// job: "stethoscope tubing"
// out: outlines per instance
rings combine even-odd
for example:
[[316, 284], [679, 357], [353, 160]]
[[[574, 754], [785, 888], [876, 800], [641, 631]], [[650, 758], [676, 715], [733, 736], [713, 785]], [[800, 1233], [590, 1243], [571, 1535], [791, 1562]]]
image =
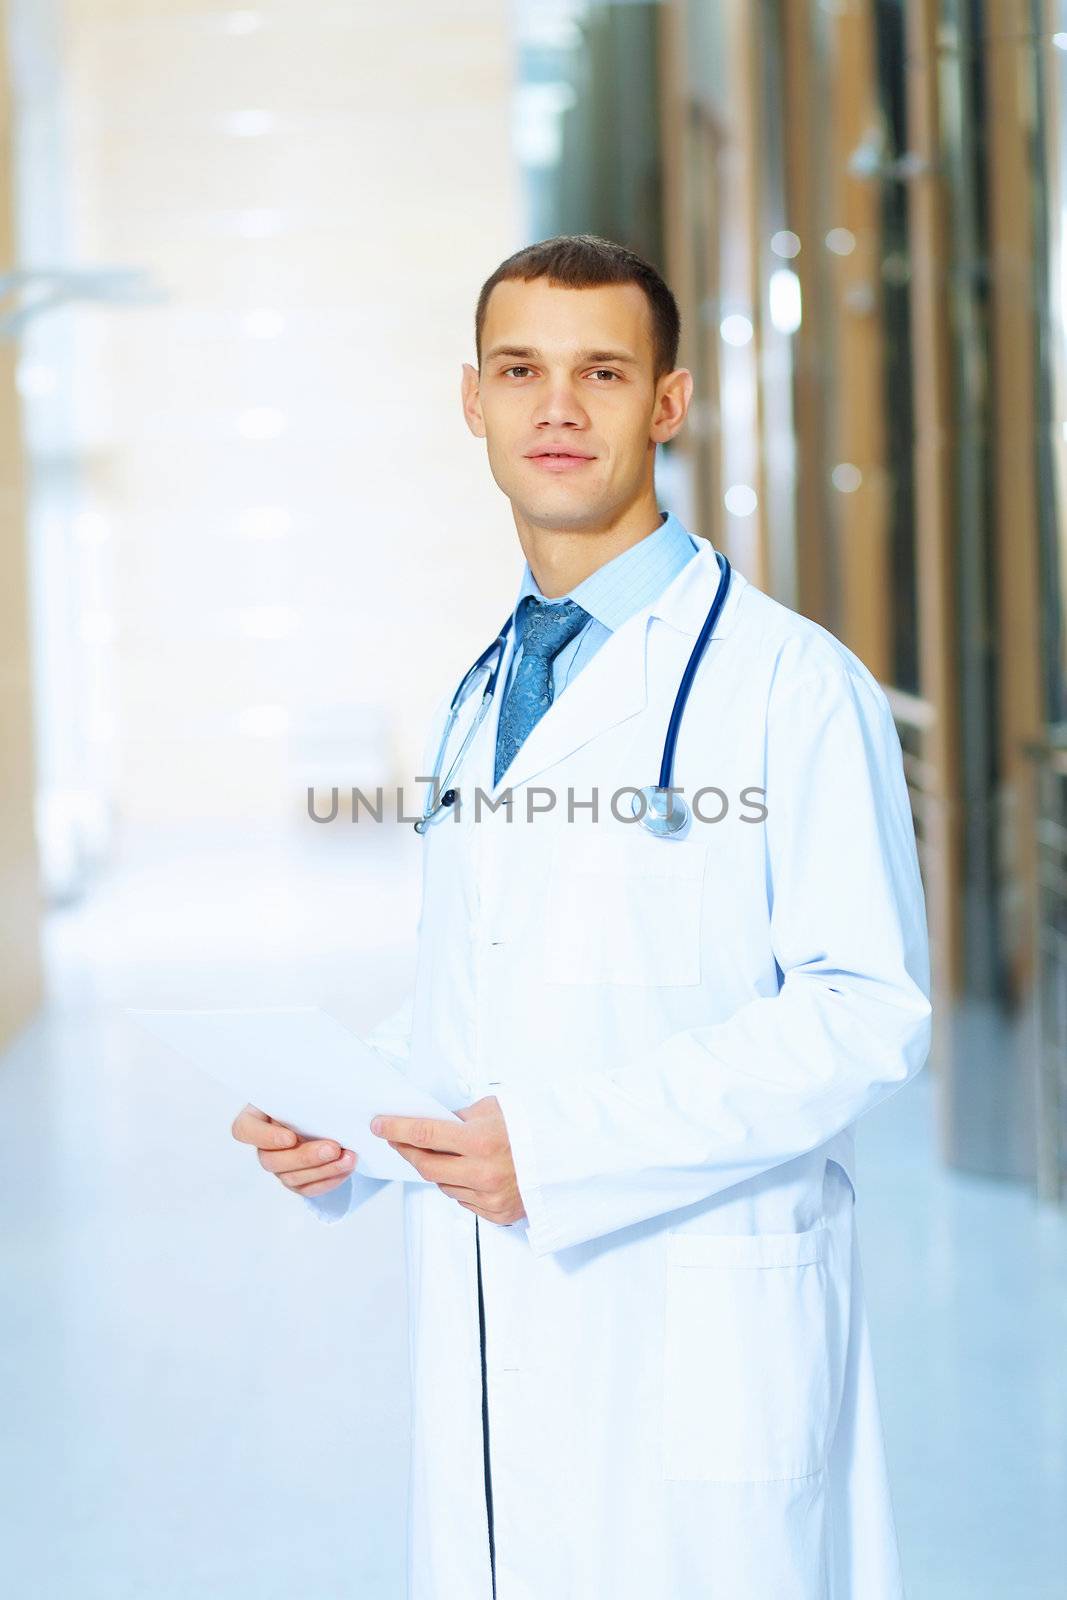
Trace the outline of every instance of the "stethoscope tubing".
[[[671, 785], [676, 745], [687, 700], [702, 657], [711, 638], [729, 592], [732, 568], [726, 556], [716, 551], [720, 577], [714, 599], [696, 640], [679, 683], [665, 737], [657, 788], [665, 792]], [[464, 692], [473, 677], [496, 655], [496, 660], [483, 690], [481, 703], [450, 770], [450, 774], [458, 768], [467, 747], [494, 696], [505, 653], [506, 637], [513, 620], [511, 613], [494, 639], [463, 676], [452, 698], [437, 756], [431, 790], [438, 786], [440, 763], [459, 710], [464, 702]], [[449, 801], [438, 799], [414, 825], [418, 832], [423, 833], [430, 820]]]
[[711, 638], [729, 591], [732, 567], [723, 552], [716, 551], [720, 572], [719, 584], [711, 607], [695, 643], [680, 681], [665, 738], [658, 783], [658, 787], [662, 790], [670, 788], [677, 740], [686, 703], [701, 659]]
[[489, 660], [493, 653], [497, 651], [497, 659], [483, 693], [483, 700], [492, 699], [503, 660], [506, 637], [514, 618], [509, 614], [498, 634], [463, 676], [450, 704], [450, 715], [458, 712], [463, 700], [465, 688], [471, 679]]

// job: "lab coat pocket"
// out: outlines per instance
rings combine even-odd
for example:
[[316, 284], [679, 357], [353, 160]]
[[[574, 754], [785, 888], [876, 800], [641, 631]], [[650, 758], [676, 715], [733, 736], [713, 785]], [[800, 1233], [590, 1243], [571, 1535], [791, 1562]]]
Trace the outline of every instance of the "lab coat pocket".
[[663, 1475], [666, 1479], [749, 1482], [806, 1478], [825, 1465], [830, 1445], [833, 1384], [830, 1371], [832, 1342], [828, 1328], [829, 1233], [825, 1225], [800, 1233], [716, 1235], [676, 1232], [667, 1235], [663, 1408]]
[[703, 841], [656, 840], [636, 824], [607, 829], [601, 825], [567, 829], [553, 841], [547, 884], [542, 970], [547, 983], [564, 984], [696, 985], [701, 980], [701, 926], [706, 850]]

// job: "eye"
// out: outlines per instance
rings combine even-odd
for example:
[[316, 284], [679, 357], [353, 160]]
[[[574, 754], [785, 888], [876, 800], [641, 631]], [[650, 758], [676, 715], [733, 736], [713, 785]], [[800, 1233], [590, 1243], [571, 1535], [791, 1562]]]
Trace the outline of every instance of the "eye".
[[527, 366], [517, 365], [504, 369], [504, 375], [506, 376], [511, 373], [520, 371], [525, 372], [529, 372], [531, 369]]
[[611, 378], [617, 379], [621, 378], [621, 375], [610, 369], [594, 369], [594, 375], [603, 374]]

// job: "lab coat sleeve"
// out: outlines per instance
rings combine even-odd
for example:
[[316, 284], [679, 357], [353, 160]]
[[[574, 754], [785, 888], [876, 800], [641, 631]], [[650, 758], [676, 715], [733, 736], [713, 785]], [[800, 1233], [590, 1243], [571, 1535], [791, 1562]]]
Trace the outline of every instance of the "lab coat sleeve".
[[[317, 1219], [325, 1223], [333, 1223], [342, 1220], [394, 1180], [376, 1179], [360, 1173], [357, 1166], [343, 1183], [322, 1195], [301, 1197]], [[412, 985], [398, 1009], [378, 1023], [366, 1037], [365, 1042], [383, 1054], [392, 1065], [402, 1072], [406, 1069], [410, 1056], [413, 1020], [414, 990]], [[446, 694], [438, 703], [431, 717], [430, 731], [423, 749], [416, 779], [428, 778], [452, 694]], [[411, 796], [404, 794], [404, 815], [416, 815]], [[424, 792], [424, 785], [417, 782], [414, 791], [420, 798]], [[421, 902], [416, 933], [421, 932], [422, 908]]]
[[588, 1074], [498, 1090], [526, 1215], [531, 1252], [541, 1256], [707, 1198], [820, 1146], [905, 1083], [926, 1061], [930, 1040], [929, 961], [925, 908], [899, 740], [885, 694], [856, 657], [825, 641], [816, 668], [783, 650], [766, 702], [765, 863], [771, 942], [779, 976], [778, 992], [748, 1000], [725, 1019], [671, 1033], [652, 1049]]

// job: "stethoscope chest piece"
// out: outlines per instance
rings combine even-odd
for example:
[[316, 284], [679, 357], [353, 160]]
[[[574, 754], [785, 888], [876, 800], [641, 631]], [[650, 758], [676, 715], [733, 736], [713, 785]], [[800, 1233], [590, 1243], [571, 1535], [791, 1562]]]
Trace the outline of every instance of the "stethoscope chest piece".
[[689, 806], [681, 795], [653, 785], [648, 785], [633, 794], [632, 809], [633, 815], [640, 820], [643, 827], [655, 837], [664, 838], [678, 837], [686, 828], [690, 819]]

